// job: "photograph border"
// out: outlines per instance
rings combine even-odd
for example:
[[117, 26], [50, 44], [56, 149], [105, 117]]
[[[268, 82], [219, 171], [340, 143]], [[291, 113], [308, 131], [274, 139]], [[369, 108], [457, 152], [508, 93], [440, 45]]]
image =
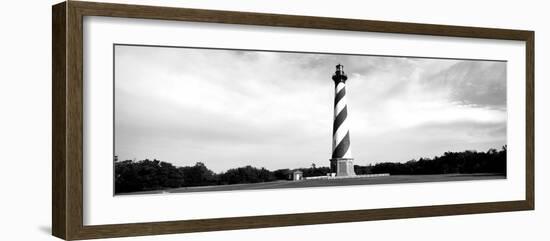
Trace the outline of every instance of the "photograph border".
[[[52, 235], [68, 240], [196, 232], [319, 224], [407, 218], [529, 210], [534, 210], [534, 35], [534, 31], [456, 26], [335, 18], [210, 10], [90, 2], [68, 1], [52, 6]], [[97, 16], [216, 23], [337, 30], [456, 37], [501, 40], [525, 41], [526, 79], [526, 113], [525, 200], [517, 200], [462, 204], [321, 212], [207, 219], [101, 225], [83, 225], [83, 218], [83, 46], [83, 24], [84, 16]]]

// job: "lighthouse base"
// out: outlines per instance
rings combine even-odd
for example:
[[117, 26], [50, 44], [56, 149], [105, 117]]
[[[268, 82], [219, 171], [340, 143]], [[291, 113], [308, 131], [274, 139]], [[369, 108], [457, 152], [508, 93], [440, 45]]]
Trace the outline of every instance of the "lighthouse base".
[[334, 159], [330, 159], [330, 163], [331, 171], [337, 174], [335, 175], [337, 176], [354, 176], [356, 175], [354, 171], [353, 158], [332, 158]]

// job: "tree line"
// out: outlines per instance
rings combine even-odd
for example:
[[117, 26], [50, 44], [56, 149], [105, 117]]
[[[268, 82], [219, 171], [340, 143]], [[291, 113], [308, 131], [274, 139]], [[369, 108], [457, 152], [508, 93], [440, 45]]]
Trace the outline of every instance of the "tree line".
[[492, 173], [506, 175], [506, 155], [507, 147], [503, 146], [500, 150], [490, 149], [486, 152], [469, 151], [457, 152], [445, 152], [444, 155], [431, 158], [421, 158], [417, 160], [411, 160], [405, 163], [385, 162], [364, 166], [355, 166], [355, 170], [356, 174], [364, 174], [387, 173], [391, 175], [447, 174], [452, 173], [470, 174], [473, 173]]
[[[303, 171], [303, 177], [324, 176], [331, 172], [330, 167], [318, 167], [314, 164], [307, 168], [270, 170], [263, 168], [247, 166], [230, 169], [224, 172], [216, 173], [206, 167], [204, 163], [198, 162], [191, 166], [177, 167], [170, 163], [157, 160], [151, 160], [147, 159], [138, 161], [127, 160], [119, 162], [115, 157], [115, 193], [119, 193], [154, 190], [159, 190], [167, 188], [191, 187], [196, 186], [221, 185], [267, 182], [292, 179], [292, 172], [298, 170]], [[355, 173], [359, 175], [364, 174], [389, 173], [395, 175], [434, 174], [457, 173], [493, 173], [506, 174], [506, 145], [501, 150], [491, 149], [486, 152], [469, 151], [457, 152], [447, 152], [442, 156], [431, 158], [422, 158], [403, 163], [393, 162], [385, 162], [364, 166], [354, 165]]]
[[290, 169], [283, 169], [274, 171], [270, 171], [264, 168], [259, 168], [248, 166], [230, 169], [225, 172], [219, 173], [215, 173], [206, 167], [205, 163], [199, 162], [192, 166], [177, 167], [170, 163], [154, 160], [144, 159], [146, 160], [134, 161], [130, 160], [122, 161], [115, 161], [115, 193], [134, 192], [139, 191], [158, 190], [167, 188], [190, 187], [197, 186], [220, 185], [247, 183], [269, 182], [279, 180], [287, 180], [290, 173]]

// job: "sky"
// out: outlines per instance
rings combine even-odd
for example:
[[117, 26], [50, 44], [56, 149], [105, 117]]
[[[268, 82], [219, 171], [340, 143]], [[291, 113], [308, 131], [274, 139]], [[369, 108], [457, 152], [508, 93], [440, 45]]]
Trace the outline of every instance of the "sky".
[[384, 162], [402, 162], [423, 157], [439, 156], [445, 152], [471, 150], [486, 151], [490, 148], [499, 148], [506, 144], [506, 61], [463, 60], [403, 57], [278, 52], [116, 45], [115, 50], [115, 154], [121, 160], [159, 159], [181, 167], [201, 162], [215, 172], [248, 165], [270, 169], [309, 167], [313, 162], [318, 166], [328, 166], [331, 155], [334, 90], [334, 83], [331, 78], [337, 64], [342, 64], [347, 75], [346, 91], [352, 155], [357, 166]]

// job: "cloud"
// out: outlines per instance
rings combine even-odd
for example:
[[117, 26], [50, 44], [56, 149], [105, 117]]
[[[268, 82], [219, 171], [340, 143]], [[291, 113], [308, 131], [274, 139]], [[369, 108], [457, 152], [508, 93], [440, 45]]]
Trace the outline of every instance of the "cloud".
[[449, 68], [442, 71], [429, 77], [426, 84], [439, 88], [448, 89], [451, 93], [450, 97], [454, 100], [462, 104], [468, 105], [483, 106], [498, 108], [505, 108], [506, 104], [506, 81], [502, 81], [506, 79], [506, 63], [502, 62], [482, 61], [464, 61], [455, 64]]
[[342, 63], [349, 77], [347, 93], [353, 153], [358, 165], [382, 160], [401, 161], [424, 155], [434, 155], [459, 148], [484, 150], [506, 144], [505, 62], [498, 62], [320, 54], [149, 47], [117, 46], [115, 50], [115, 152], [122, 159], [156, 158], [180, 165], [191, 165], [198, 160], [217, 172], [238, 166], [251, 165], [273, 169], [309, 166], [312, 162], [325, 167], [330, 159], [334, 89], [334, 84], [331, 78], [335, 64]]

